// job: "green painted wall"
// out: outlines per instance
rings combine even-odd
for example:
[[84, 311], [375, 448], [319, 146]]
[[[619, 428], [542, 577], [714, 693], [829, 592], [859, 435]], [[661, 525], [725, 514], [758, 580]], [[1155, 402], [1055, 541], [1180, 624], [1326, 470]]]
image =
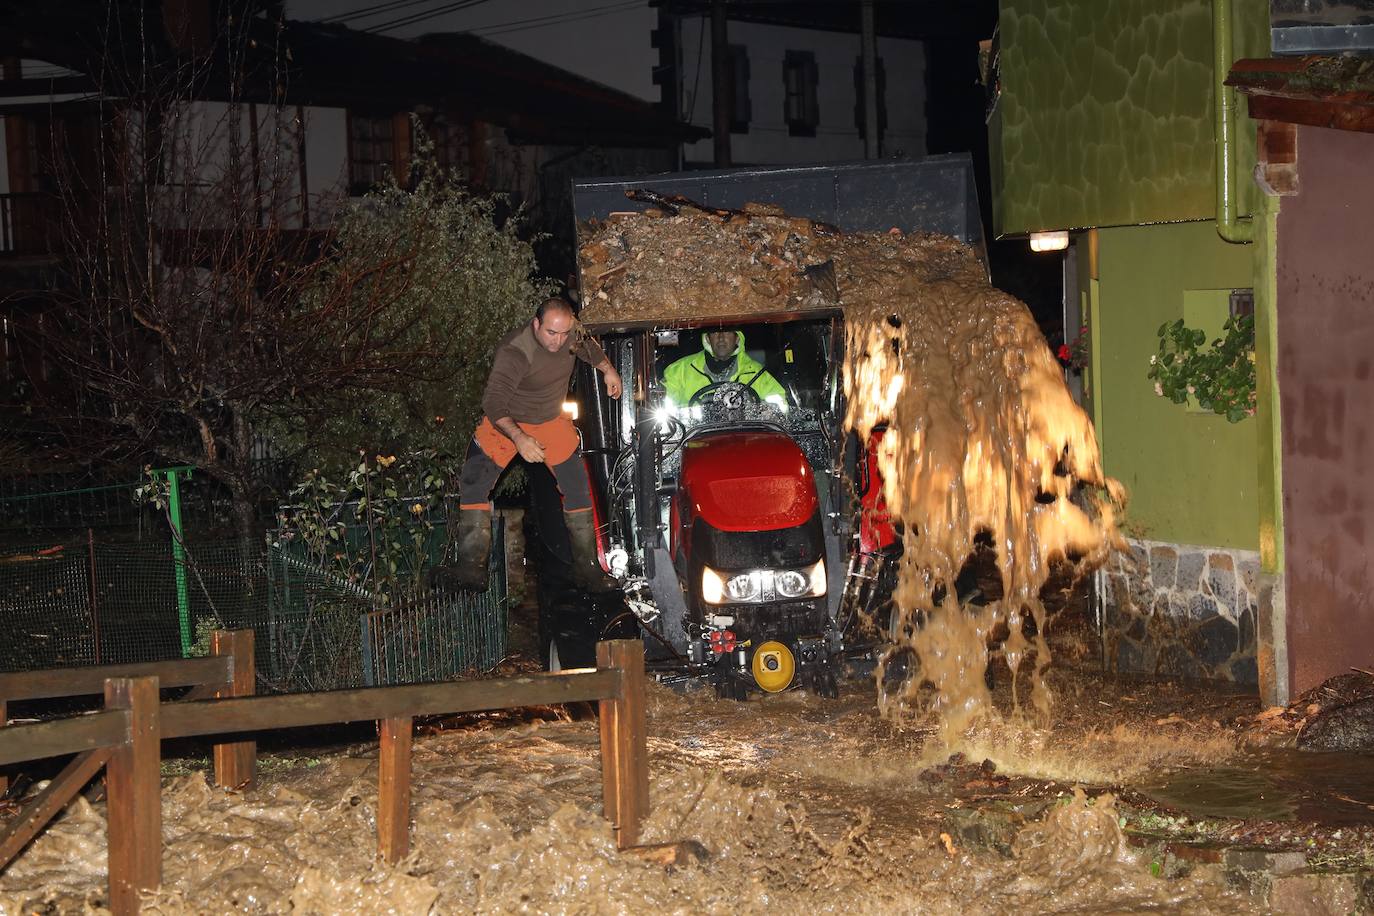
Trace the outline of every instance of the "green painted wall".
[[[1215, 218], [1211, 6], [1210, 0], [1001, 0], [1000, 36], [1001, 96], [990, 125], [995, 234], [1001, 235], [1043, 230]], [[1232, 0], [1236, 57], [1268, 55], [1268, 0]], [[1240, 107], [1240, 213], [1253, 208], [1254, 134]]]
[[1252, 246], [1228, 244], [1218, 237], [1213, 221], [1104, 229], [1098, 231], [1098, 302], [1092, 387], [1093, 405], [1107, 473], [1123, 482], [1131, 495], [1125, 529], [1132, 536], [1177, 543], [1257, 549], [1259, 542], [1257, 427], [1253, 418], [1232, 425], [1220, 416], [1187, 409], [1156, 395], [1146, 375], [1150, 356], [1157, 351], [1159, 325], [1184, 315], [1185, 291], [1252, 287]]

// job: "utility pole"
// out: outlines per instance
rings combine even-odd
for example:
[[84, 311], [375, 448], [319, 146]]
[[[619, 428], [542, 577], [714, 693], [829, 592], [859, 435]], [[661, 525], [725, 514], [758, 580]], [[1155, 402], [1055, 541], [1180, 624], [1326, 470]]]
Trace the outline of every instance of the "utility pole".
[[726, 0], [712, 0], [711, 13], [711, 60], [712, 68], [714, 164], [721, 169], [732, 165], [730, 127], [730, 119], [733, 96], [732, 70], [729, 49], [726, 10]]
[[882, 153], [879, 139], [877, 95], [877, 59], [874, 0], [861, 0], [861, 53], [863, 82], [865, 159], [875, 159], [881, 157]]

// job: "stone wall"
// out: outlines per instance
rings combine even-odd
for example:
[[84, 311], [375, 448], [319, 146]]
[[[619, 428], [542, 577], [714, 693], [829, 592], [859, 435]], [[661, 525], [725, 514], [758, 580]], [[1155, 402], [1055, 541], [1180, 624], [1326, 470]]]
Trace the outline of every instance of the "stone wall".
[[1256, 636], [1260, 589], [1258, 552], [1193, 546], [1128, 539], [1129, 551], [1117, 554], [1106, 566], [1100, 579], [1107, 667], [1114, 671], [1193, 680], [1221, 680], [1249, 686], [1257, 685]]

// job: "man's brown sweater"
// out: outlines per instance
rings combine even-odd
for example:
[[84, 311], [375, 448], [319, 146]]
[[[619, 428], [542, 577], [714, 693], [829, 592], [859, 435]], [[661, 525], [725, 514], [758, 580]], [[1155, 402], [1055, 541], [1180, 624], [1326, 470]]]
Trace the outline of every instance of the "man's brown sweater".
[[568, 388], [575, 357], [593, 366], [599, 365], [606, 357], [601, 347], [578, 327], [558, 351], [550, 352], [537, 341], [530, 323], [504, 337], [497, 349], [482, 401], [483, 412], [493, 422], [507, 416], [521, 423], [543, 423], [558, 417]]

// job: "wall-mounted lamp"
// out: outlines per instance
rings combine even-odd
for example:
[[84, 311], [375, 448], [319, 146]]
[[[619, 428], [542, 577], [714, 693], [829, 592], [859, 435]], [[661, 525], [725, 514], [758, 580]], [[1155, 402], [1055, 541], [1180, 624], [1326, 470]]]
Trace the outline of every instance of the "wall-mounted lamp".
[[1032, 251], [1037, 252], [1057, 251], [1067, 249], [1069, 241], [1069, 233], [1065, 231], [1048, 231], [1046, 232], [1032, 232], [1029, 237], [1029, 243]]

